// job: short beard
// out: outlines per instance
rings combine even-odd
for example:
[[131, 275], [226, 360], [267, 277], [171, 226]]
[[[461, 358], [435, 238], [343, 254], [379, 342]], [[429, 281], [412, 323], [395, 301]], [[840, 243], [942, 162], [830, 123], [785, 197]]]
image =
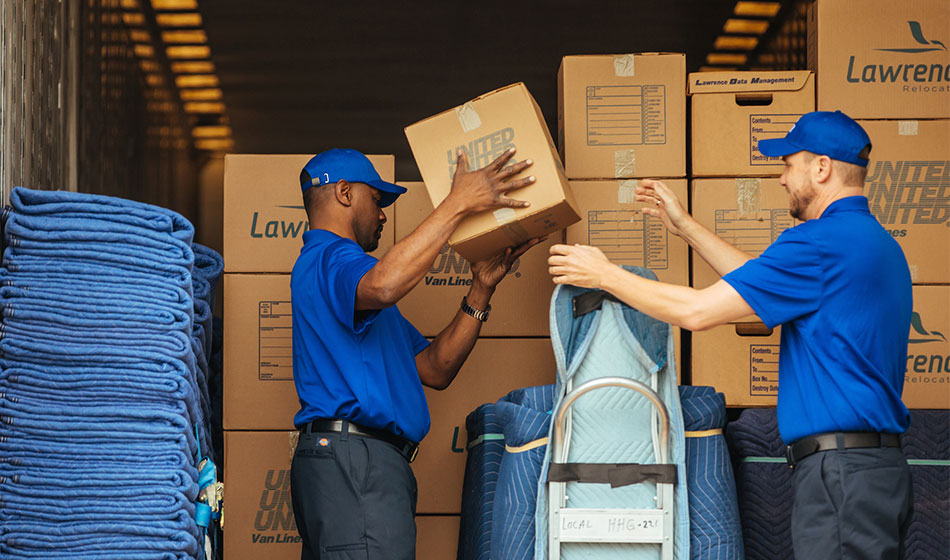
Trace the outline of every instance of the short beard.
[[806, 183], [800, 191], [796, 194], [791, 196], [789, 213], [792, 217], [801, 221], [805, 220], [804, 216], [807, 209], [815, 199], [817, 193], [812, 182], [809, 178]]

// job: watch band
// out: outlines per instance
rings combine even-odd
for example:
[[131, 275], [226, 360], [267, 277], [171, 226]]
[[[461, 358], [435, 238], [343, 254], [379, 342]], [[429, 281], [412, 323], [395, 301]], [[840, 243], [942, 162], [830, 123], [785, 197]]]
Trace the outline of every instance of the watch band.
[[482, 322], [486, 322], [491, 311], [491, 305], [488, 305], [486, 310], [483, 311], [476, 309], [467, 303], [467, 298], [463, 297], [460, 308], [463, 312]]

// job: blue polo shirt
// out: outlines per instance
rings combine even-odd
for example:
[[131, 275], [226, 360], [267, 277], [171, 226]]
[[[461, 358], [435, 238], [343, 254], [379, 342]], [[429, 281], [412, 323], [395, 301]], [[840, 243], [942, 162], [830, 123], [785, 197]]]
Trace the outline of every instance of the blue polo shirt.
[[366, 254], [355, 242], [325, 230], [311, 230], [303, 234], [304, 244], [294, 266], [291, 277], [293, 360], [293, 374], [301, 408], [294, 418], [295, 426], [301, 426], [317, 417], [345, 419], [368, 427], [387, 430], [416, 442], [420, 442], [429, 430], [430, 420], [426, 400], [415, 363], [415, 356], [429, 345], [428, 341], [401, 315], [396, 306], [362, 313], [358, 320], [354, 319], [357, 287], [362, 277], [377, 263], [377, 259]]
[[867, 197], [855, 196], [834, 201], [821, 216], [784, 231], [762, 255], [723, 277], [770, 328], [782, 324], [779, 371], [778, 420], [780, 433], [786, 444], [812, 434], [839, 431], [904, 432], [909, 424], [909, 414], [901, 399], [905, 371], [912, 304], [910, 272], [901, 248], [869, 211]]

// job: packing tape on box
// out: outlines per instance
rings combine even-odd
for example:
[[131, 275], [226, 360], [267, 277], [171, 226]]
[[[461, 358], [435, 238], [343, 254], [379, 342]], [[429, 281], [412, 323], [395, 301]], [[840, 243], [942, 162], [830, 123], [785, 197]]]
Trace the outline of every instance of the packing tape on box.
[[493, 212], [492, 214], [496, 221], [499, 226], [501, 226], [513, 221], [516, 219], [516, 213], [514, 209], [510, 208], [502, 208]]
[[635, 192], [637, 184], [637, 180], [627, 180], [623, 181], [620, 181], [618, 185], [618, 204], [624, 204], [635, 202]]
[[468, 132], [476, 129], [481, 126], [482, 122], [477, 112], [474, 107], [472, 102], [468, 102], [457, 108], [455, 110], [461, 125], [464, 132]]
[[919, 279], [919, 266], [915, 264], [908, 264], [909, 269], [911, 278], [913, 283], [917, 283]]
[[760, 208], [761, 179], [755, 178], [738, 178], [736, 181], [736, 206], [738, 215], [742, 217], [755, 214]]
[[898, 121], [898, 134], [902, 136], [917, 136], [918, 134], [919, 125], [918, 121], [915, 120], [911, 121]]
[[636, 157], [634, 149], [627, 149], [625, 150], [618, 150], [614, 152], [615, 172], [614, 178], [630, 177], [636, 175]]
[[619, 55], [614, 57], [614, 65], [615, 75], [618, 77], [633, 77], [635, 74], [635, 70], [634, 66], [635, 58], [634, 54], [627, 54], [623, 55]]

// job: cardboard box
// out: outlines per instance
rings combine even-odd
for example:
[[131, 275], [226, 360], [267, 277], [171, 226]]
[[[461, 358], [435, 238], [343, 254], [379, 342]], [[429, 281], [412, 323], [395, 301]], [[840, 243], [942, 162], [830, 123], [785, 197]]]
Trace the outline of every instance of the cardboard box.
[[[731, 244], [753, 256], [759, 256], [786, 229], [800, 223], [789, 214], [788, 194], [777, 178], [724, 178], [720, 179], [697, 179], [691, 183], [692, 216], [703, 225]], [[699, 289], [706, 288], [719, 280], [721, 276], [698, 255], [693, 254], [692, 286]]]
[[301, 543], [294, 518], [290, 489], [290, 467], [296, 442], [296, 432], [278, 431], [255, 432], [225, 431], [224, 442], [224, 477], [225, 483], [224, 516], [224, 558], [231, 560], [299, 560], [301, 552]]
[[[489, 320], [482, 326], [480, 336], [548, 336], [550, 299], [555, 287], [548, 271], [547, 259], [551, 245], [563, 242], [563, 233], [558, 231], [551, 234], [546, 241], [530, 250], [516, 261], [508, 275], [498, 286], [491, 300], [492, 310]], [[424, 336], [434, 337], [449, 323], [458, 310], [462, 297], [468, 293], [472, 278], [470, 263], [446, 244], [431, 265], [429, 271], [418, 285], [397, 304], [401, 312]], [[396, 239], [401, 240], [407, 236], [434, 210], [423, 183], [399, 183], [409, 190], [395, 203]]]
[[223, 425], [225, 430], [293, 430], [293, 418], [300, 407], [293, 379], [292, 354], [292, 319], [289, 274], [224, 274], [224, 332], [223, 365], [225, 372], [223, 398]]
[[[692, 380], [694, 385], [711, 385], [725, 394], [727, 406], [774, 406], [777, 398], [780, 327], [771, 332], [761, 323], [742, 323], [721, 326], [692, 334]], [[950, 332], [950, 286], [913, 286], [914, 312], [909, 337], [907, 364], [902, 399], [909, 409], [950, 409], [950, 345], [946, 333]]]
[[865, 187], [871, 211], [900, 244], [908, 261], [914, 284], [950, 283], [950, 178], [950, 120], [923, 121], [860, 121], [872, 140], [869, 169]]
[[[590, 245], [600, 248], [611, 261], [617, 264], [644, 267], [653, 271], [662, 282], [684, 285], [689, 283], [688, 244], [678, 236], [670, 234], [660, 219], [644, 215], [640, 211], [644, 204], [635, 201], [635, 190], [640, 181], [635, 180], [613, 181], [583, 181], [571, 180], [582, 220], [566, 229], [566, 244], [579, 244]], [[683, 179], [662, 179], [685, 205], [687, 200], [687, 181]]]
[[417, 535], [416, 544], [416, 560], [450, 560], [456, 557], [458, 549], [458, 541], [460, 525], [460, 516], [453, 515], [449, 516], [416, 516]]
[[950, 5], [946, 0], [916, 0], [912, 2], [895, 2], [891, 0], [864, 0], [859, 4], [841, 0], [819, 0], [810, 6], [808, 14], [808, 67], [817, 74], [817, 109], [822, 110], [840, 110], [854, 118], [918, 118], [945, 119], [950, 117]]
[[[275, 431], [255, 432], [230, 432], [225, 432], [225, 476], [226, 482], [224, 544], [224, 557], [230, 560], [300, 560], [301, 542], [294, 519], [290, 490], [290, 466], [295, 445], [294, 432]], [[447, 516], [417, 516], [417, 558], [421, 560], [444, 560], [456, 556], [460, 521], [459, 515]]]
[[481, 404], [493, 403], [514, 389], [555, 383], [556, 365], [550, 339], [480, 339], [451, 386], [443, 391], [425, 390], [433, 424], [426, 438], [422, 441], [417, 459], [412, 465], [418, 482], [419, 495], [417, 513], [460, 513], [462, 484], [466, 459], [465, 451], [467, 438], [464, 419]]
[[472, 215], [463, 220], [449, 240], [449, 245], [471, 262], [481, 261], [507, 247], [519, 244], [529, 239], [554, 233], [579, 220], [574, 199], [540, 108], [522, 83], [517, 83], [486, 94], [464, 104], [409, 126], [404, 130], [434, 207], [448, 196], [455, 171], [457, 150], [465, 150], [471, 169], [479, 169], [489, 164], [511, 147], [517, 147], [516, 160], [531, 159], [535, 163], [518, 177], [532, 175], [536, 177], [536, 183], [509, 193], [512, 198], [529, 201], [532, 206], [516, 209], [504, 208]]
[[[260, 155], [230, 154], [225, 156], [223, 208], [223, 253], [226, 272], [289, 273], [301, 249], [303, 233], [310, 228], [303, 204], [299, 178], [302, 168], [313, 155]], [[368, 155], [383, 180], [394, 182], [394, 155]], [[386, 227], [378, 249], [372, 255], [379, 256], [392, 246], [394, 238], [392, 227]]]
[[689, 74], [689, 91], [691, 98], [691, 145], [692, 177], [717, 176], [722, 177], [780, 175], [785, 167], [782, 158], [765, 156], [758, 150], [758, 142], [763, 139], [782, 138], [802, 114], [814, 111], [815, 82], [812, 73], [807, 71], [751, 71], [747, 72], [706, 72]]
[[680, 53], [640, 53], [615, 55], [569, 56], [563, 58], [558, 73], [558, 111], [559, 145], [569, 179], [597, 179], [655, 177], [686, 177], [686, 171], [686, 64], [685, 55]]

